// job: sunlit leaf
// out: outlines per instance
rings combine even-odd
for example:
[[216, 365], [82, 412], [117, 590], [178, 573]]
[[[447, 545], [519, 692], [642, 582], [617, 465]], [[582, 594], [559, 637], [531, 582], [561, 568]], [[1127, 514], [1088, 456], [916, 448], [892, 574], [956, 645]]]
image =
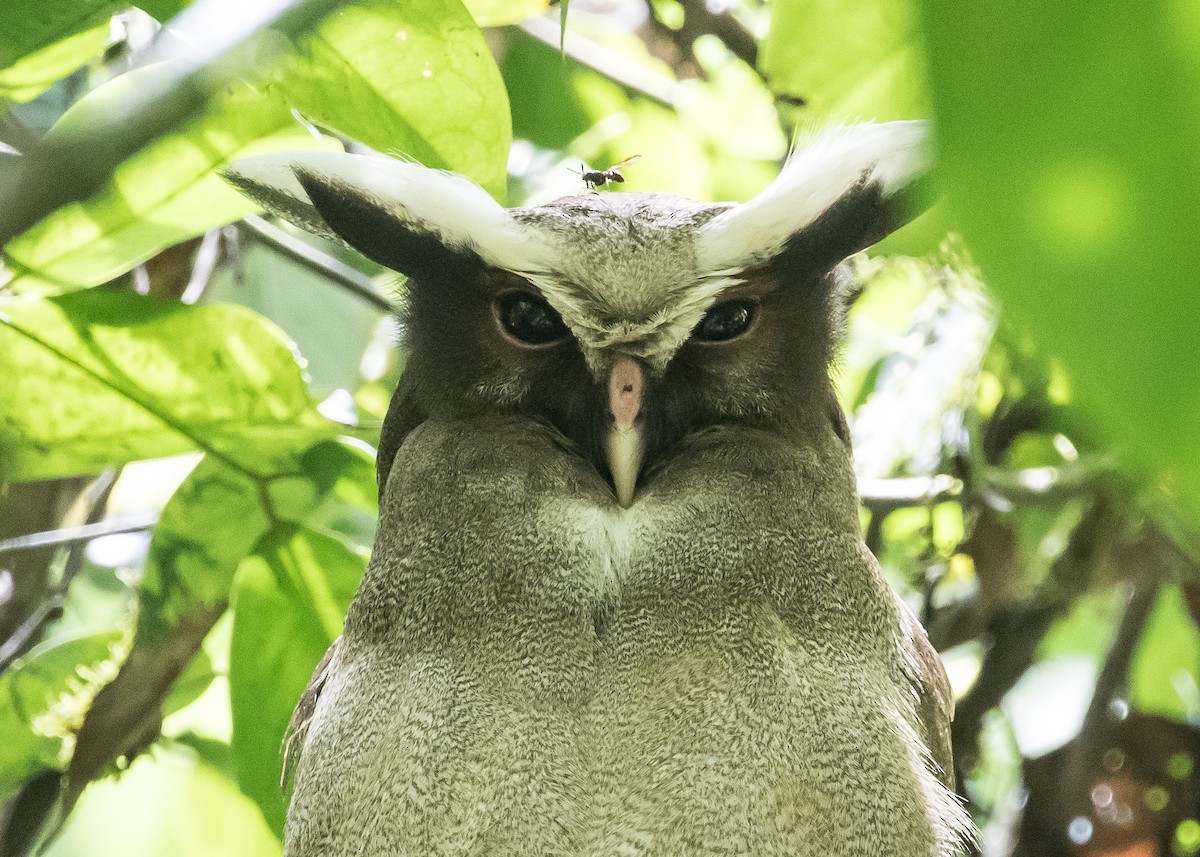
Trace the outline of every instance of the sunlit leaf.
[[[548, 0], [465, 0], [466, 7], [477, 24], [481, 27], [493, 27], [513, 24], [544, 12], [549, 6]], [[567, 3], [563, 3], [564, 9]]]
[[1130, 673], [1130, 701], [1139, 710], [1168, 717], [1181, 722], [1194, 723], [1200, 718], [1200, 635], [1178, 586], [1167, 586], [1161, 591], [1136, 650]]
[[212, 458], [206, 456], [181, 485], [166, 506], [154, 531], [140, 592], [137, 647], [153, 644], [166, 635], [199, 605], [224, 609], [237, 565], [269, 530], [271, 525], [258, 482]]
[[[9, 243], [4, 250], [5, 265], [14, 279], [8, 284], [14, 291], [37, 293], [66, 291], [105, 283], [169, 246], [251, 213], [256, 207], [213, 172], [233, 159], [281, 149], [337, 148], [335, 141], [317, 139], [295, 119], [280, 98], [268, 92], [243, 87], [216, 99], [208, 113], [154, 143], [118, 167], [113, 180], [98, 197], [61, 208]], [[83, 97], [50, 131], [50, 135], [85, 134], [92, 116], [117, 109], [161, 70], [149, 66], [123, 75]]]
[[189, 747], [160, 747], [136, 760], [123, 775], [94, 783], [85, 794], [60, 836], [44, 853], [49, 857], [166, 857], [278, 857], [281, 846], [263, 822], [254, 805], [241, 794], [234, 783], [198, 760]]
[[679, 86], [678, 109], [681, 119], [703, 136], [715, 151], [742, 159], [771, 161], [772, 178], [777, 169], [776, 163], [786, 154], [788, 143], [779, 125], [778, 113], [773, 104], [771, 94], [753, 69], [729, 53], [719, 41], [710, 37], [697, 42], [693, 49], [705, 72], [706, 79], [686, 81]]
[[[490, 51], [460, 0], [426, 0], [405, 4], [375, 0], [339, 9], [296, 45], [296, 53], [266, 63], [258, 80], [236, 85], [214, 98], [208, 112], [141, 151], [120, 166], [104, 191], [95, 198], [63, 207], [8, 244], [3, 254], [13, 291], [46, 293], [71, 290], [105, 283], [167, 247], [253, 212], [255, 206], [218, 178], [215, 171], [235, 159], [271, 151], [338, 147], [333, 139], [315, 137], [293, 112], [381, 150], [468, 175], [501, 198], [511, 132], [505, 91]], [[86, 134], [90, 118], [120, 109], [160, 70], [150, 66], [130, 72], [89, 94], [64, 115], [51, 134]]]
[[511, 132], [507, 95], [491, 52], [461, 0], [416, 0], [402, 4], [387, 0], [372, 0], [341, 8], [300, 44], [301, 55], [284, 63], [272, 80], [289, 104], [305, 115], [383, 152], [414, 158], [430, 167], [450, 169], [468, 176], [502, 200]]
[[258, 803], [268, 821], [278, 832], [282, 830], [286, 798], [279, 784], [282, 766], [281, 745], [288, 720], [317, 662], [341, 631], [343, 616], [365, 568], [365, 558], [337, 540], [303, 529], [273, 535], [239, 569], [233, 596], [234, 625], [230, 661], [230, 686], [234, 728], [233, 747], [241, 788]]
[[359, 445], [351, 445], [344, 441], [326, 441], [316, 445], [305, 454], [302, 466], [305, 475], [314, 481], [320, 501], [305, 515], [305, 523], [317, 531], [334, 533], [357, 545], [368, 547], [373, 543], [378, 520], [378, 496], [374, 456]]
[[762, 45], [759, 66], [771, 89], [799, 104], [796, 115], [801, 120], [839, 123], [849, 120], [919, 118], [927, 115], [924, 60], [918, 35], [916, 0], [878, 0], [868, 3], [830, 3], [823, 0], [777, 0], [771, 4], [770, 30]]
[[125, 5], [111, 0], [12, 0], [4, 6], [4, 25], [0, 32], [0, 69], [7, 69], [22, 59], [46, 50], [61, 41], [98, 25]]
[[1014, 322], [1027, 327], [1045, 351], [1061, 359], [1079, 401], [1111, 440], [1188, 507], [1193, 532], [1200, 501], [1200, 362], [1196, 358], [1196, 333], [1200, 326], [1200, 292], [1195, 283], [1200, 257], [1192, 213], [1200, 210], [1200, 172], [1191, 168], [1200, 145], [1200, 8], [1193, 3], [1133, 4], [1111, 0], [1074, 6], [1069, 15], [1050, 14], [1046, 5], [1030, 0], [1002, 4], [926, 2], [930, 64], [944, 177], [954, 212], [989, 284]]
[[109, 30], [107, 22], [71, 35], [21, 59], [11, 66], [0, 71], [0, 97], [18, 103], [29, 101], [100, 53], [105, 45]]
[[38, 647], [0, 675], [0, 733], [5, 737], [0, 743], [0, 801], [7, 800], [26, 778], [42, 768], [62, 768], [65, 760], [61, 753], [64, 739], [78, 723], [72, 718], [83, 713], [70, 700], [86, 682], [85, 674], [96, 666], [113, 658], [112, 646], [121, 638], [120, 632], [112, 631], [54, 642]]
[[267, 473], [333, 428], [316, 410], [289, 344], [270, 322], [240, 307], [221, 305], [189, 307], [126, 293], [84, 292], [51, 299], [11, 298], [0, 301], [0, 361], [11, 379], [0, 390], [0, 468], [13, 480], [41, 479], [92, 472], [134, 459], [159, 456], [199, 447], [252, 472]]

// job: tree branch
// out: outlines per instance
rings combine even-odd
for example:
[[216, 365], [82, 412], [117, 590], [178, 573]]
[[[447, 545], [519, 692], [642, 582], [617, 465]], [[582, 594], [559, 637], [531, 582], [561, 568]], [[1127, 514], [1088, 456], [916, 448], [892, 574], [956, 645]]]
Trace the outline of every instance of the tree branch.
[[[675, 107], [677, 82], [662, 75], [638, 67], [620, 55], [592, 41], [572, 32], [566, 32], [563, 52], [574, 61], [612, 80], [630, 92], [671, 108]], [[560, 42], [560, 30], [558, 22], [547, 17], [532, 17], [518, 25], [523, 32], [558, 51]]]

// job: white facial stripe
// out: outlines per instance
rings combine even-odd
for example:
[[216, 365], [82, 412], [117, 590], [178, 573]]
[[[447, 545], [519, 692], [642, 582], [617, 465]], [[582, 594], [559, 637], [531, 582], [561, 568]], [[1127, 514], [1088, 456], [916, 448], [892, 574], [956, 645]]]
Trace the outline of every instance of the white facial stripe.
[[577, 289], [553, 276], [527, 277], [561, 316], [580, 344], [594, 370], [607, 369], [607, 362], [600, 358], [600, 352], [616, 351], [643, 359], [653, 369], [662, 370], [689, 337], [695, 326], [726, 289], [741, 283], [741, 279], [731, 276], [712, 276], [703, 278], [681, 295], [666, 310], [639, 321], [603, 322], [596, 317], [603, 312], [601, 301], [595, 298], [586, 301]]
[[447, 246], [469, 249], [491, 266], [523, 274], [545, 272], [550, 251], [534, 231], [516, 222], [487, 192], [463, 176], [389, 158], [333, 152], [306, 152], [252, 157], [238, 161], [228, 170], [231, 178], [264, 205], [287, 218], [328, 234], [295, 174], [297, 167], [328, 181], [342, 185], [375, 202], [403, 222], [412, 224], [418, 230], [433, 233]]

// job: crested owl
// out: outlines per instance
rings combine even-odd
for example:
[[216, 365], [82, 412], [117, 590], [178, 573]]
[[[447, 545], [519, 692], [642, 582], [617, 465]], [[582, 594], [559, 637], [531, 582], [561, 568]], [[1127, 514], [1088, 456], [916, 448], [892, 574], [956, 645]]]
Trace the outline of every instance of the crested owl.
[[378, 452], [381, 518], [373, 555], [339, 638], [318, 667], [293, 719], [294, 784], [284, 837], [288, 857], [550, 856], [555, 857], [949, 857], [971, 838], [970, 820], [952, 790], [949, 730], [953, 702], [941, 663], [914, 616], [888, 587], [861, 536], [849, 431], [828, 375], [845, 317], [846, 259], [904, 223], [926, 164], [925, 129], [915, 121], [854, 126], [826, 134], [794, 156], [771, 185], [745, 204], [708, 204], [656, 193], [584, 193], [535, 207], [505, 209], [466, 178], [391, 159], [338, 153], [297, 153], [253, 158], [235, 164], [226, 177], [272, 212], [321, 235], [334, 237], [407, 278], [402, 322], [408, 361], [385, 420]]

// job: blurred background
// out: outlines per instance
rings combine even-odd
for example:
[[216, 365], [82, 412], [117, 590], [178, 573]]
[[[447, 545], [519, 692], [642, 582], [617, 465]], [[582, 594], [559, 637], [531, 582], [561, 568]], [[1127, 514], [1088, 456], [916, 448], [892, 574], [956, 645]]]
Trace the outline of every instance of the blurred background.
[[153, 0], [133, 9], [108, 0], [7, 0], [0, 36], [0, 855], [277, 856], [285, 804], [280, 747], [289, 714], [315, 663], [336, 635], [371, 548], [377, 509], [373, 457], [381, 419], [403, 365], [392, 310], [404, 283], [346, 250], [265, 218], [217, 176], [229, 161], [260, 152], [325, 148], [408, 158], [468, 175], [509, 206], [582, 191], [581, 173], [640, 155], [617, 188], [676, 192], [704, 200], [746, 200], [768, 184], [791, 149], [822, 128], [864, 119], [931, 118], [936, 132], [938, 203], [922, 218], [850, 264], [859, 276], [847, 344], [834, 373], [854, 431], [865, 537], [942, 652], [959, 704], [953, 732], [960, 790], [981, 829], [984, 855], [1192, 855], [1200, 852], [1200, 586], [1197, 569], [1200, 498], [1200, 250], [1200, 7], [1189, 1], [955, 4], [932, 0], [581, 0], [549, 8], [544, 0], [260, 0]]

